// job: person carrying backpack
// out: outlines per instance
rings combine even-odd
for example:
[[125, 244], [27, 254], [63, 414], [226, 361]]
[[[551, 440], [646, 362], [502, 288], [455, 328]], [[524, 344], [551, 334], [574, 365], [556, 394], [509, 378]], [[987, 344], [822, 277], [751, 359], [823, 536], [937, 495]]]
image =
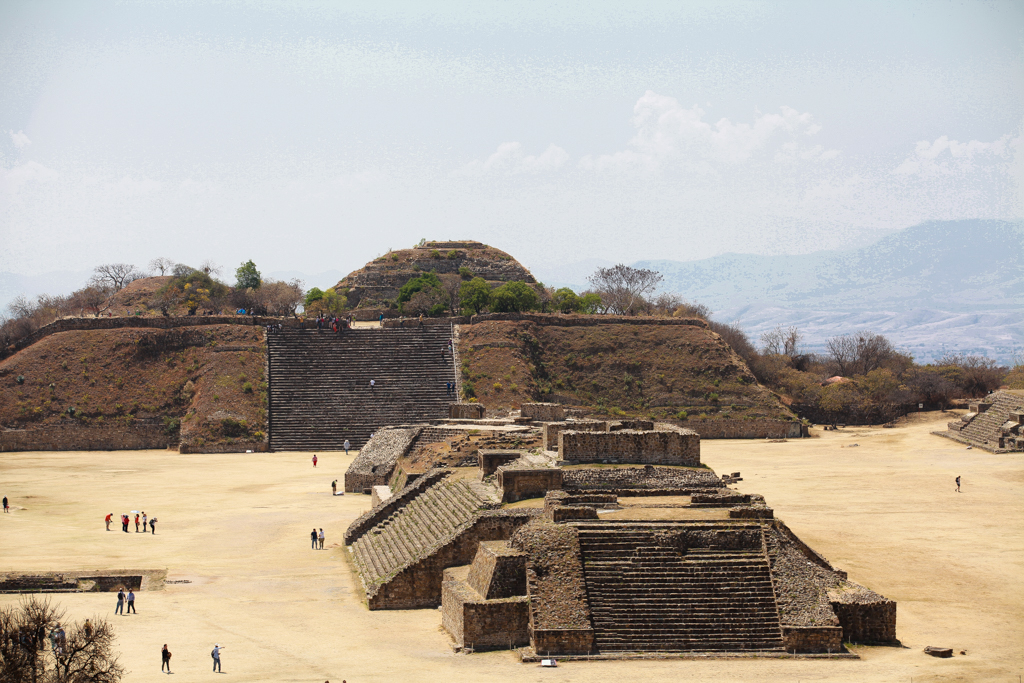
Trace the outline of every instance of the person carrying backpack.
[[218, 673], [221, 669], [220, 650], [224, 648], [218, 644], [216, 644], [211, 652], [211, 656], [213, 660], [213, 671]]

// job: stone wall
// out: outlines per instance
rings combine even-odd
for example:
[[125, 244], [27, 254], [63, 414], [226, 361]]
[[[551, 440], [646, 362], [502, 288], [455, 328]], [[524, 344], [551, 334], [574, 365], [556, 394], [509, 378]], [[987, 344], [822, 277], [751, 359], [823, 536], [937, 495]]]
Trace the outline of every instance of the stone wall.
[[557, 326], [566, 327], [593, 326], [614, 324], [621, 325], [692, 326], [708, 329], [708, 323], [701, 319], [693, 318], [642, 317], [638, 316], [594, 315], [574, 315], [531, 313], [488, 313], [474, 315], [469, 318], [468, 324], [474, 324], [493, 321], [526, 321], [543, 326]]
[[256, 452], [269, 452], [269, 445], [264, 441], [257, 442], [243, 441], [237, 441], [233, 443], [206, 444], [199, 446], [182, 443], [178, 446], [179, 453], [244, 453], [249, 451]]
[[709, 469], [683, 469], [647, 466], [628, 468], [563, 468], [563, 487], [567, 490], [606, 490], [621, 495], [625, 491], [633, 490], [648, 491], [673, 489], [680, 493], [672, 495], [685, 495], [689, 491], [723, 487], [722, 481]]
[[547, 468], [527, 469], [499, 467], [497, 471], [497, 483], [502, 492], [502, 503], [510, 503], [531, 498], [543, 497], [548, 491], [562, 489], [562, 470], [557, 468]]
[[609, 431], [609, 423], [606, 421], [588, 420], [574, 420], [570, 421], [544, 422], [541, 429], [543, 441], [543, 450], [558, 451], [558, 435], [564, 430], [604, 432]]
[[847, 642], [870, 644], [889, 644], [897, 642], [896, 635], [896, 603], [865, 589], [864, 593], [856, 593], [844, 595], [837, 600], [833, 599], [830, 603], [842, 627], [843, 640]]
[[561, 421], [565, 419], [565, 412], [563, 406], [553, 403], [523, 403], [521, 406], [521, 417], [539, 421]]
[[437, 607], [441, 604], [442, 594], [443, 571], [448, 568], [469, 564], [474, 557], [481, 541], [508, 540], [515, 530], [541, 514], [540, 509], [518, 509], [485, 511], [479, 514], [475, 521], [446, 545], [434, 549], [422, 560], [399, 571], [393, 579], [382, 586], [368, 601], [370, 610], [385, 609], [412, 609]]
[[176, 448], [178, 443], [177, 434], [168, 434], [161, 424], [151, 423], [119, 424], [112, 420], [101, 426], [94, 423], [87, 426], [73, 421], [55, 423], [40, 428], [21, 430], [0, 430], [0, 452], [19, 451], [110, 450], [135, 450]]
[[449, 405], [449, 419], [482, 419], [485, 414], [485, 405], [478, 403], [453, 403]]
[[554, 655], [586, 655], [595, 651], [595, 640], [593, 628], [584, 628], [582, 629], [532, 629], [531, 634], [532, 645], [537, 655], [545, 656]]
[[784, 646], [787, 652], [794, 653], [836, 653], [843, 651], [843, 628], [838, 626], [823, 626], [807, 627], [783, 625], [782, 629]]
[[641, 419], [630, 419], [611, 422], [607, 431], [637, 430], [642, 431], [648, 431], [656, 429], [653, 421]]
[[378, 485], [386, 485], [391, 477], [398, 460], [408, 452], [422, 428], [418, 427], [406, 428], [394, 428], [386, 427], [375, 432], [346, 471], [344, 479], [344, 491], [350, 493], [359, 493]]
[[586, 432], [567, 430], [559, 433], [559, 451], [563, 460], [578, 463], [652, 464], [659, 465], [700, 466], [700, 436], [691, 430], [649, 431], [626, 430], [615, 432]]
[[478, 449], [478, 461], [482, 479], [496, 472], [500, 466], [507, 464], [516, 460], [522, 455], [522, 451], [516, 450], [494, 449]]
[[753, 439], [768, 438], [779, 439], [800, 438], [804, 435], [801, 422], [776, 420], [710, 419], [708, 420], [691, 420], [687, 422], [687, 428], [697, 432], [702, 439]]
[[393, 494], [390, 488], [385, 485], [378, 485], [371, 488], [371, 507], [374, 508], [386, 502], [391, 498]]
[[579, 505], [581, 506], [561, 506], [545, 507], [545, 513], [553, 523], [561, 523], [569, 521], [590, 520], [595, 520], [599, 519], [596, 507], [594, 507]]
[[489, 600], [526, 595], [526, 556], [524, 552], [509, 546], [507, 541], [486, 541], [480, 543], [467, 578], [468, 585], [484, 598]]

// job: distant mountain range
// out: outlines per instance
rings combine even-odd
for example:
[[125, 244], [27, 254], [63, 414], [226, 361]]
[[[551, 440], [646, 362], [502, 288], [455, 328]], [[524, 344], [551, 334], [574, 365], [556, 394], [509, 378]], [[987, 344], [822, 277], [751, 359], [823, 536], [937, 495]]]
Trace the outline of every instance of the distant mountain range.
[[[755, 341], [762, 333], [778, 324], [800, 327], [808, 350], [820, 350], [829, 336], [866, 329], [885, 334], [897, 344], [912, 352], [919, 361], [933, 360], [947, 350], [984, 354], [1003, 362], [1024, 349], [1024, 223], [989, 220], [931, 221], [888, 235], [872, 245], [848, 251], [824, 251], [803, 255], [760, 256], [749, 254], [726, 254], [695, 261], [643, 260], [630, 265], [657, 270], [665, 276], [662, 288], [711, 307], [717, 320], [740, 325]], [[553, 272], [534, 273], [545, 282], [570, 280], [557, 275], [582, 272], [575, 263]], [[571, 278], [577, 288], [586, 288], [584, 275]], [[587, 275], [603, 263], [587, 262]]]

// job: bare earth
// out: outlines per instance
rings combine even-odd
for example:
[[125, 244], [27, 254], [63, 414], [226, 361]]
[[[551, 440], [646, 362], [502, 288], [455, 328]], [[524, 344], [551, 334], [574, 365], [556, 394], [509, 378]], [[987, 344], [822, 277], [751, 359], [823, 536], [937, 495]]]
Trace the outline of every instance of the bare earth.
[[[113, 594], [67, 594], [55, 596], [74, 619], [100, 615], [115, 621], [128, 682], [161, 680], [159, 650], [167, 642], [177, 681], [209, 680], [213, 643], [224, 645], [224, 675], [242, 681], [424, 681], [681, 681], [1017, 681], [1024, 670], [1024, 456], [988, 454], [927, 434], [949, 418], [935, 413], [899, 429], [854, 428], [787, 443], [752, 441], [705, 441], [702, 459], [718, 472], [742, 471], [741, 491], [760, 493], [797, 534], [855, 580], [899, 602], [897, 632], [905, 647], [857, 647], [862, 660], [688, 660], [562, 663], [556, 671], [519, 663], [513, 653], [453, 654], [436, 610], [370, 613], [362, 604], [339, 543], [345, 526], [370, 505], [368, 495], [330, 496], [330, 480], [341, 477], [353, 456], [325, 452], [314, 470], [308, 453], [184, 455], [163, 451], [123, 452], [7, 453], [0, 455], [0, 493], [12, 499], [13, 513], [0, 516], [0, 570], [33, 571], [136, 568], [168, 569], [168, 580], [191, 580], [137, 595], [138, 615], [115, 616]], [[103, 516], [139, 509], [159, 518], [156, 535], [104, 531]], [[921, 653], [925, 645], [953, 647], [958, 656], [942, 661]], [[326, 550], [310, 550], [309, 533], [313, 526], [326, 530]], [[954, 493], [954, 477], [963, 475], [963, 493]], [[5, 595], [0, 603], [18, 602], [19, 596]]]

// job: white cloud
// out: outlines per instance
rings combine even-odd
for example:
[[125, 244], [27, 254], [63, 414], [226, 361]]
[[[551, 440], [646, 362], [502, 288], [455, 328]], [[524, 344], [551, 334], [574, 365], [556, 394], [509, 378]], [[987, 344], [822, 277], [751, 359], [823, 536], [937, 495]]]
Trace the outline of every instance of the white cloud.
[[24, 185], [30, 183], [47, 183], [55, 180], [60, 176], [55, 170], [33, 161], [18, 164], [9, 169], [0, 169], [0, 192], [12, 193]]
[[705, 111], [696, 105], [686, 109], [674, 98], [648, 91], [636, 102], [632, 122], [637, 131], [627, 149], [615, 154], [585, 157], [580, 163], [583, 168], [601, 170], [619, 167], [659, 167], [672, 163], [697, 168], [710, 164], [727, 165], [747, 162], [760, 153], [767, 152], [776, 138], [788, 138], [776, 160], [783, 161], [803, 160], [823, 161], [838, 157], [838, 150], [827, 150], [819, 146], [805, 148], [800, 138], [815, 135], [822, 128], [813, 122], [811, 114], [783, 106], [777, 114], [757, 113], [752, 123], [739, 123], [723, 118], [713, 124], [704, 120]]
[[466, 165], [462, 170], [467, 173], [476, 174], [499, 172], [511, 174], [538, 174], [556, 170], [565, 164], [569, 159], [568, 152], [551, 143], [545, 151], [538, 155], [527, 155], [520, 142], [506, 142], [498, 146], [497, 150], [484, 161], [476, 160]]
[[914, 152], [892, 171], [897, 174], [926, 176], [949, 175], [967, 172], [974, 168], [976, 161], [990, 162], [1000, 160], [1010, 160], [1021, 141], [1020, 137], [1014, 138], [1007, 134], [992, 142], [973, 140], [964, 143], [942, 136], [932, 142], [925, 140], [917, 142]]
[[13, 130], [9, 130], [8, 132], [14, 145], [19, 149], [24, 148], [31, 144], [31, 141], [25, 133], [19, 130], [16, 134]]

